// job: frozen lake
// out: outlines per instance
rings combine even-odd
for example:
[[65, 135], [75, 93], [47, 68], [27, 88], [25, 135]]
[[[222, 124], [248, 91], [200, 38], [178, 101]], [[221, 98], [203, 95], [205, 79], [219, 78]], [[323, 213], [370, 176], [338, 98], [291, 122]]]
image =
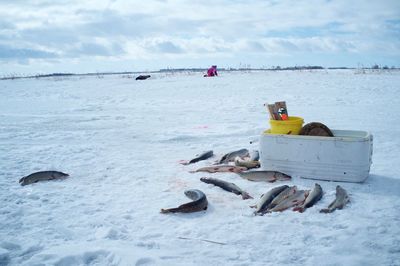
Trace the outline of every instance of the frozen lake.
[[[203, 78], [201, 73], [154, 74], [149, 80], [139, 81], [119, 75], [108, 76], [4, 80], [0, 83], [0, 265], [400, 265], [400, 137], [400, 71], [359, 73], [355, 70], [317, 71], [221, 72], [218, 78]], [[277, 185], [286, 184], [311, 189], [316, 181], [293, 176], [292, 181], [273, 183], [256, 183], [245, 180], [233, 173], [205, 174], [188, 172], [212, 163], [227, 152], [243, 148], [258, 150], [258, 137], [268, 126], [268, 112], [262, 104], [285, 100], [290, 114], [303, 117], [306, 122], [321, 122], [331, 128], [369, 131], [374, 137], [373, 162], [369, 178], [364, 184], [341, 183], [318, 181], [324, 191], [323, 199], [304, 213], [287, 211], [254, 217], [251, 207], [261, 195]], [[189, 201], [182, 191], [195, 187], [206, 193], [209, 203], [208, 211], [189, 214], [160, 215], [160, 208], [174, 207]], [[21, 187], [17, 181], [22, 177], [41, 170], [58, 170], [71, 174], [69, 179], [38, 183]], [[202, 176], [213, 176], [236, 184], [253, 195], [254, 200], [243, 200], [239, 196], [199, 181]], [[327, 206], [335, 197], [335, 187], [339, 184], [349, 192], [351, 202], [345, 209], [322, 215], [319, 210]], [[213, 159], [186, 166], [177, 163], [206, 150], [213, 150], [215, 155]]]

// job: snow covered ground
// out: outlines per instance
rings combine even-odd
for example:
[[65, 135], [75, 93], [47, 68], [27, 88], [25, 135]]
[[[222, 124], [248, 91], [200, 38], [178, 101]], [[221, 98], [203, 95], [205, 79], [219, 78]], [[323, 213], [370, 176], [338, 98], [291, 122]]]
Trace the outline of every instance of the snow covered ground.
[[[324, 71], [240, 72], [222, 73], [218, 78], [203, 78], [201, 74], [154, 74], [150, 80], [138, 81], [120, 76], [29, 79], [0, 81], [0, 265], [400, 265], [400, 72], [372, 72], [360, 74], [353, 70]], [[286, 100], [290, 114], [302, 116], [306, 122], [319, 121], [334, 129], [349, 129], [370, 131], [374, 136], [374, 153], [370, 176], [364, 184], [341, 183], [318, 181], [325, 193], [320, 203], [303, 213], [288, 211], [255, 217], [249, 205], [255, 204], [260, 195], [280, 184], [294, 184], [301, 188], [311, 188], [316, 182], [294, 176], [292, 181], [272, 184], [249, 182], [232, 173], [207, 174], [187, 172], [210, 164], [225, 153], [242, 148], [258, 150], [258, 143], [251, 144], [269, 125], [264, 103]], [[160, 208], [174, 207], [189, 201], [182, 191], [195, 187], [206, 193], [209, 203], [208, 211], [190, 214], [160, 214]], [[70, 173], [69, 179], [43, 182], [21, 187], [17, 180], [32, 172], [51, 169]], [[203, 176], [211, 176], [233, 182], [254, 196], [255, 200], [243, 200], [238, 196], [198, 180]], [[351, 203], [344, 209], [328, 214], [318, 212], [334, 199], [337, 183], [350, 193]], [[197, 153], [212, 149], [216, 158], [186, 166], [180, 165], [179, 160], [193, 158]]]

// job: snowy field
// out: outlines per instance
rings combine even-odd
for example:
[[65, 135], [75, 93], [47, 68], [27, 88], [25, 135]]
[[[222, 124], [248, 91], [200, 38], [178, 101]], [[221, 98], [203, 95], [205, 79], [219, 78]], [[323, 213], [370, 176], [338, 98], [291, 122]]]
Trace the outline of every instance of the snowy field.
[[[216, 78], [203, 78], [201, 74], [153, 74], [150, 80], [138, 81], [117, 75], [100, 77], [81, 77], [5, 80], [0, 82], [0, 265], [400, 265], [400, 73], [395, 71], [360, 73], [354, 70], [324, 71], [240, 72], [222, 73]], [[362, 184], [319, 181], [325, 193], [321, 201], [303, 213], [288, 211], [255, 217], [249, 205], [255, 204], [261, 195], [277, 185], [288, 184], [310, 189], [316, 181], [293, 177], [292, 182], [258, 183], [246, 181], [233, 173], [204, 174], [188, 172], [212, 163], [225, 153], [242, 148], [258, 150], [257, 140], [263, 130], [269, 128], [267, 112], [262, 104], [280, 100], [287, 101], [289, 114], [303, 117], [306, 123], [315, 121], [322, 122], [332, 129], [368, 130], [374, 137], [373, 161], [369, 178]], [[209, 203], [208, 211], [189, 214], [161, 214], [159, 209], [174, 207], [189, 201], [182, 191], [195, 187], [206, 193]], [[18, 180], [22, 177], [40, 170], [59, 170], [70, 174], [70, 178], [20, 186]], [[198, 180], [202, 176], [211, 176], [233, 182], [256, 198], [248, 200]], [[351, 203], [341, 210], [328, 214], [318, 213], [334, 199], [337, 183], [350, 193]], [[179, 164], [180, 160], [188, 159], [205, 150], [214, 150], [215, 158], [186, 166]]]

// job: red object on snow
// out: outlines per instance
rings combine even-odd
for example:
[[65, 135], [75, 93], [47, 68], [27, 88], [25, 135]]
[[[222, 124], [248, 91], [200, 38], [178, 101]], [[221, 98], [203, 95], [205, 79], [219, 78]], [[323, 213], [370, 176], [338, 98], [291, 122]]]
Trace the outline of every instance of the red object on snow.
[[214, 76], [218, 76], [217, 70], [217, 66], [215, 65], [214, 65], [210, 67], [207, 72], [207, 75], [204, 76], [210, 77]]

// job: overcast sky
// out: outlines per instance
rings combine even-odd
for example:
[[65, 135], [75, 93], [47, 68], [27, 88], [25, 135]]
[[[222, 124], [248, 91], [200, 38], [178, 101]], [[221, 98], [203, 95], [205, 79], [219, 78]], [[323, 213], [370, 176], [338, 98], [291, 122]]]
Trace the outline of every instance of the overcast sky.
[[103, 71], [134, 71], [157, 70], [162, 68], [207, 67], [213, 63], [221, 67], [237, 67], [244, 66], [259, 67], [309, 65], [356, 67], [360, 65], [368, 67], [375, 64], [400, 67], [400, 0], [333, 0], [329, 1], [275, 0], [173, 0], [143, 1], [101, 0], [86, 1], [82, 0], [0, 0], [0, 74], [14, 73], [27, 74], [65, 72], [81, 73]]

